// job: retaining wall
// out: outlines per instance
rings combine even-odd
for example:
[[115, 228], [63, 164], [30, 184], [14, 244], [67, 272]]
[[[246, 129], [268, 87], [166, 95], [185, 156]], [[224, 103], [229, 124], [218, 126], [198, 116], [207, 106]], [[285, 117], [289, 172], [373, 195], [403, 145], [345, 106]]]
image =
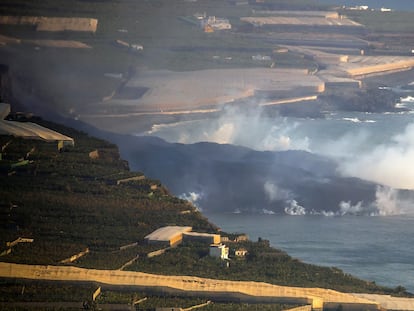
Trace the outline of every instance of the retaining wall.
[[319, 309], [327, 304], [331, 307], [338, 307], [342, 304], [343, 310], [354, 310], [358, 308], [366, 310], [379, 310], [379, 305], [372, 301], [347, 294], [327, 289], [315, 288], [306, 288], [279, 286], [261, 282], [220, 280], [186, 276], [173, 276], [159, 275], [137, 272], [113, 270], [100, 270], [61, 266], [47, 266], [15, 264], [0, 262], [0, 277], [45, 280], [76, 281], [88, 281], [121, 286], [134, 286], [142, 288], [181, 291], [199, 296], [220, 297], [227, 299], [231, 297], [240, 300], [263, 301], [267, 300], [283, 302], [312, 304], [313, 308]]
[[60, 31], [77, 31], [96, 32], [98, 23], [98, 20], [93, 18], [67, 17], [48, 17], [26, 16], [0, 16], [0, 24], [15, 25], [30, 25], [35, 26], [37, 31], [49, 31], [53, 32]]
[[400, 61], [392, 63], [367, 66], [350, 69], [346, 70], [348, 74], [353, 77], [362, 76], [379, 73], [384, 73], [394, 71], [403, 70], [407, 70], [411, 69], [414, 65], [414, 59], [409, 60], [401, 61]]

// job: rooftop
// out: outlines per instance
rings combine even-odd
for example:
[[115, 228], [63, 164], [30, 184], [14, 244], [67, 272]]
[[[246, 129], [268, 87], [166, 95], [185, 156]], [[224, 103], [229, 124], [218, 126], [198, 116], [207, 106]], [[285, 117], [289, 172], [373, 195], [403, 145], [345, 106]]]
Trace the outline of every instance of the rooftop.
[[173, 237], [182, 233], [191, 231], [192, 227], [187, 226], [181, 227], [183, 226], [165, 226], [167, 227], [162, 227], [149, 234], [144, 238], [146, 239], [156, 241], [168, 241]]
[[12, 121], [0, 120], [0, 135], [10, 135], [18, 137], [28, 138], [33, 139], [39, 139], [47, 141], [70, 141], [73, 145], [74, 141], [72, 138], [49, 129], [34, 123], [28, 122], [20, 122]]

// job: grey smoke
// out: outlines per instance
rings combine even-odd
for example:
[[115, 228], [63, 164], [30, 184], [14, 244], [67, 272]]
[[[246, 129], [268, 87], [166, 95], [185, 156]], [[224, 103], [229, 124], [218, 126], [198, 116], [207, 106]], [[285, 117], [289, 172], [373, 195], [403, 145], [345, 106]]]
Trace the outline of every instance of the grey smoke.
[[356, 155], [341, 165], [340, 170], [344, 175], [353, 176], [380, 183], [394, 188], [407, 189], [414, 189], [414, 167], [413, 163], [414, 157], [414, 124], [408, 125], [403, 133], [396, 135], [389, 141], [379, 145], [372, 149], [362, 154]]
[[[251, 108], [245, 111], [232, 107], [227, 109], [216, 119], [208, 119], [190, 123], [184, 126], [180, 123], [160, 128], [154, 127], [152, 133], [173, 142], [192, 143], [203, 141], [244, 146], [257, 150], [262, 151], [303, 150], [326, 156], [336, 160], [339, 166], [339, 172], [345, 176], [356, 177], [400, 189], [414, 189], [414, 166], [411, 162], [414, 158], [414, 123], [406, 126], [402, 133], [390, 137], [385, 133], [378, 133], [379, 127], [371, 120], [360, 121], [357, 125], [363, 123], [369, 124], [362, 127], [351, 125], [337, 135], [330, 134], [335, 128], [321, 127], [325, 132], [306, 133], [310, 129], [303, 127], [304, 121], [300, 119], [277, 117], [270, 118], [263, 115], [260, 108]], [[342, 122], [356, 123], [347, 118], [343, 118]], [[329, 120], [316, 120], [314, 122], [329, 122]], [[372, 128], [370, 124], [374, 124]]]
[[276, 184], [276, 183], [270, 181], [266, 181], [263, 187], [264, 187], [264, 191], [269, 201], [272, 202], [280, 200], [287, 200], [291, 198], [292, 197], [292, 193], [288, 190], [284, 189]]

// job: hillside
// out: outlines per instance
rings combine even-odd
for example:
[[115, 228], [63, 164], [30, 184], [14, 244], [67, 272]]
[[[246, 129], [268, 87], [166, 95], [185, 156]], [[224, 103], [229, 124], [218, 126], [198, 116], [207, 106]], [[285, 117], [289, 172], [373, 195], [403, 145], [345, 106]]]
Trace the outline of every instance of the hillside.
[[[144, 175], [130, 171], [126, 162], [120, 159], [117, 147], [107, 142], [89, 136], [81, 132], [35, 118], [38, 123], [58, 131], [75, 139], [75, 146], [58, 153], [56, 144], [1, 135], [2, 154], [0, 183], [1, 213], [1, 250], [7, 250], [6, 244], [20, 237], [33, 239], [33, 243], [17, 243], [9, 254], [2, 256], [1, 260], [7, 262], [57, 265], [63, 260], [88, 248], [90, 252], [71, 264], [82, 267], [117, 269], [140, 253], [140, 259], [129, 267], [130, 270], [177, 275], [194, 275], [236, 280], [255, 280], [284, 285], [313, 286], [356, 292], [392, 292], [391, 289], [381, 288], [372, 283], [357, 279], [334, 268], [325, 268], [306, 264], [292, 258], [282, 251], [271, 248], [267, 241], [243, 241], [230, 245], [231, 249], [245, 247], [249, 253], [245, 260], [235, 260], [228, 269], [223, 269], [221, 261], [208, 256], [208, 245], [197, 243], [187, 244], [174, 248], [159, 257], [147, 258], [146, 254], [158, 247], [144, 243], [143, 238], [157, 228], [167, 225], [192, 226], [194, 231], [216, 233], [232, 238], [232, 235], [221, 232], [188, 202], [170, 195], [167, 189], [158, 181], [147, 178], [120, 183], [119, 180]], [[125, 249], [120, 247], [136, 242], [138, 244]], [[29, 161], [22, 163], [22, 158]]]
[[[54, 18], [98, 21], [97, 32], [67, 31], [38, 31], [35, 25], [0, 25], [0, 101], [11, 102], [14, 111], [33, 111], [45, 119], [18, 114], [22, 122], [34, 122], [73, 138], [74, 146], [60, 149], [56, 143], [0, 135], [0, 262], [34, 266], [38, 265], [48, 273], [48, 267], [88, 271], [95, 269], [127, 275], [133, 272], [152, 273], [161, 279], [202, 277], [210, 280], [253, 281], [286, 286], [332, 289], [344, 292], [376, 293], [409, 296], [404, 287], [386, 288], [348, 274], [335, 267], [320, 267], [302, 262], [269, 245], [268, 240], [234, 242], [239, 233], [226, 233], [210, 222], [194, 205], [173, 195], [208, 186], [212, 193], [202, 203], [213, 210], [232, 211], [245, 205], [263, 207], [270, 202], [262, 194], [264, 178], [273, 175], [307, 200], [306, 206], [316, 207], [329, 200], [333, 207], [344, 198], [357, 201], [375, 196], [375, 185], [358, 179], [337, 177], [335, 164], [318, 156], [302, 152], [266, 153], [262, 155], [247, 148], [204, 143], [191, 145], [170, 144], [157, 138], [124, 136], [112, 133], [136, 133], [155, 124], [202, 118], [202, 113], [185, 116], [164, 114], [162, 109], [154, 103], [154, 115], [147, 115], [147, 108], [132, 104], [132, 100], [142, 97], [151, 87], [132, 82], [159, 73], [154, 85], [158, 86], [166, 71], [175, 77], [188, 76], [183, 85], [199, 80], [200, 72], [222, 70], [232, 74], [241, 68], [245, 74], [254, 70], [311, 72], [324, 67], [301, 49], [280, 49], [279, 44], [303, 44], [300, 26], [297, 35], [283, 34], [288, 28], [259, 29], [242, 23], [240, 18], [258, 10], [264, 12], [282, 9], [319, 10], [325, 8], [305, 0], [270, 0], [260, 4], [252, 1], [237, 6], [235, 1], [209, 0], [196, 1], [168, 0], [135, 1], [129, 0], [63, 0], [36, 2], [28, 0], [5, 0], [0, 3], [0, 18], [24, 16], [28, 19]], [[12, 278], [0, 278], [0, 310], [32, 309], [41, 310], [69, 309], [58, 305], [17, 305], [13, 303], [78, 302], [89, 298], [99, 285], [104, 289], [99, 302], [128, 304], [134, 300], [149, 297], [143, 306], [147, 310], [174, 305], [187, 306], [206, 303], [200, 296], [190, 298], [170, 293], [161, 286], [158, 291], [146, 292], [135, 287], [123, 288], [86, 278], [75, 282]], [[151, 256], [161, 246], [146, 243], [145, 236], [162, 226], [191, 226], [195, 232], [219, 234], [229, 238], [230, 262], [209, 256], [209, 244], [196, 242], [184, 243]], [[204, 13], [228, 18], [233, 26], [231, 31], [205, 32], [195, 24], [196, 14]], [[281, 310], [284, 306], [277, 304], [246, 305], [225, 297], [202, 310]], [[382, 36], [377, 17], [357, 14], [358, 21], [367, 24], [370, 31], [361, 38], [395, 44], [393, 33]], [[50, 121], [57, 115], [64, 118], [68, 124], [76, 124], [112, 141], [108, 142]], [[358, 97], [333, 107], [329, 106], [332, 98], [327, 97], [324, 108], [357, 110], [362, 106]], [[371, 46], [364, 41], [368, 54], [389, 53], [387, 45]], [[82, 124], [88, 115], [99, 121], [101, 131]], [[352, 38], [350, 50], [359, 52], [360, 41]], [[325, 45], [330, 35], [310, 37]], [[301, 105], [288, 107], [296, 113], [306, 115]], [[400, 48], [391, 52], [399, 55], [405, 52], [406, 44], [401, 44]], [[247, 255], [236, 258], [236, 250], [246, 251]], [[276, 212], [284, 209], [284, 202], [277, 202]], [[412, 13], [403, 16], [407, 25], [411, 21]], [[259, 61], [262, 54], [276, 61]], [[226, 174], [238, 180], [233, 183], [227, 181]], [[319, 105], [309, 110], [319, 115]], [[128, 158], [128, 162], [121, 158], [119, 149]], [[255, 199], [253, 194], [262, 195], [261, 201]], [[233, 85], [232, 76], [224, 79]], [[241, 195], [224, 197], [223, 193]], [[269, 170], [269, 162], [276, 164]]]
[[[189, 203], [171, 196], [159, 181], [146, 178], [118, 185], [116, 181], [143, 174], [130, 172], [127, 163], [119, 158], [117, 147], [109, 143], [90, 137], [83, 133], [38, 120], [38, 122], [63, 133], [75, 139], [75, 147], [59, 153], [56, 144], [32, 140], [27, 140], [6, 136], [0, 137], [3, 148], [1, 166], [1, 238], [4, 250], [6, 241], [12, 241], [20, 236], [34, 238], [33, 244], [14, 247], [11, 255], [3, 257], [3, 260], [44, 264], [53, 264], [88, 247], [95, 252], [110, 252], [122, 246], [142, 239], [148, 233], [160, 226], [173, 223], [177, 225], [191, 225], [200, 230], [211, 231], [215, 228], [199, 213]], [[119, 252], [110, 258], [106, 257], [106, 267], [110, 262], [113, 268], [117, 268], [117, 262], [111, 261], [116, 257], [120, 264], [129, 259], [130, 254]], [[26, 165], [14, 167], [23, 158], [29, 161]], [[188, 209], [191, 213], [179, 214]], [[95, 155], [89, 153], [95, 151]]]

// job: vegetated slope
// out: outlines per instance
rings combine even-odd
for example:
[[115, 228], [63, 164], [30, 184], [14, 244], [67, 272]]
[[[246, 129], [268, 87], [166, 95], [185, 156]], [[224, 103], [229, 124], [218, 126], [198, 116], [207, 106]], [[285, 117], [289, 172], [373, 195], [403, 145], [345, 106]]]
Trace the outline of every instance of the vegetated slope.
[[[223, 279], [264, 281], [276, 284], [332, 288], [346, 291], [379, 292], [395, 292], [390, 289], [379, 287], [373, 283], [357, 279], [337, 269], [314, 266], [293, 259], [285, 253], [270, 247], [268, 241], [231, 243], [231, 251], [244, 246], [249, 254], [243, 259], [232, 261], [229, 268], [224, 268], [221, 260], [208, 256], [208, 244], [186, 244], [173, 249], [158, 257], [146, 258], [146, 254], [155, 248], [142, 243], [144, 236], [160, 226], [169, 225], [188, 225], [198, 231], [218, 232], [217, 228], [205, 218], [189, 203], [173, 196], [156, 180], [144, 179], [117, 184], [117, 180], [143, 175], [129, 171], [127, 163], [121, 160], [116, 146], [80, 132], [41, 120], [36, 120], [41, 124], [58, 131], [75, 139], [75, 147], [58, 152], [55, 144], [0, 135], [2, 153], [0, 183], [0, 222], [1, 250], [7, 249], [6, 242], [21, 237], [34, 239], [33, 243], [19, 243], [12, 247], [12, 253], [1, 257], [1, 261], [38, 264], [59, 264], [61, 260], [88, 248], [91, 252], [72, 264], [85, 267], [117, 269], [140, 253], [140, 259], [127, 269], [167, 274], [208, 276]], [[137, 246], [121, 251], [120, 246], [126, 245], [137, 241]], [[29, 161], [26, 165], [16, 166], [23, 158]]]
[[[142, 240], [144, 236], [160, 226], [171, 224], [178, 225], [190, 225], [199, 230], [206, 231], [215, 230], [213, 226], [187, 202], [174, 197], [157, 181], [148, 179], [133, 181], [117, 185], [117, 180], [142, 175], [141, 173], [131, 173], [126, 162], [120, 159], [117, 147], [104, 141], [92, 138], [83, 133], [47, 123], [47, 127], [55, 129], [75, 139], [75, 147], [59, 154], [56, 143], [48, 143], [5, 136], [0, 137], [2, 147], [9, 143], [3, 152], [2, 169], [0, 178], [1, 232], [2, 249], [6, 248], [5, 242], [14, 240], [19, 237], [35, 238], [33, 243], [16, 245], [10, 255], [3, 257], [3, 260], [31, 263], [54, 264], [89, 247], [91, 251], [106, 252], [113, 251], [126, 244]], [[22, 158], [29, 160], [29, 164], [11, 169], [10, 165], [18, 162]], [[89, 152], [98, 151], [99, 157], [95, 159], [91, 158]], [[111, 259], [103, 257], [103, 261], [111, 264]], [[189, 209], [191, 213], [179, 214]]]

